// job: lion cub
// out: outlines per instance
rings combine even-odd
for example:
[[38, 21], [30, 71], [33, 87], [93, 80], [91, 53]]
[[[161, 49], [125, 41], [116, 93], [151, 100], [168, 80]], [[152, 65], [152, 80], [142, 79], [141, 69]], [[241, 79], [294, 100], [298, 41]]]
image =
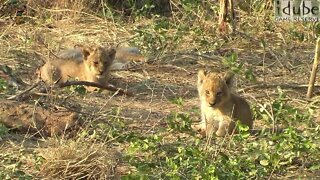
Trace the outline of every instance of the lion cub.
[[[71, 58], [67, 60], [59, 58], [58, 59], [48, 60], [39, 70], [39, 77], [47, 83], [49, 84], [58, 83], [62, 83], [67, 81], [70, 79], [77, 78], [81, 81], [87, 81], [92, 82], [99, 83], [103, 85], [107, 83], [107, 79], [109, 72], [109, 70], [115, 58], [116, 50], [114, 49], [107, 49], [97, 46], [99, 47], [81, 47], [81, 52], [83, 56], [83, 61], [79, 61]], [[92, 91], [96, 89], [95, 87], [86, 87], [87, 91]]]
[[[142, 55], [140, 53], [138, 48], [134, 47], [117, 47], [116, 50], [115, 60], [113, 62], [110, 68], [110, 70], [121, 70], [125, 68], [129, 63], [133, 61], [142, 62], [146, 60], [146, 58]], [[71, 49], [67, 49], [62, 51], [57, 54], [58, 57], [62, 59], [71, 59], [69, 58], [75, 59], [79, 61], [82, 61], [83, 59], [82, 50], [79, 48], [75, 48]]]
[[198, 91], [201, 103], [201, 111], [202, 119], [200, 123], [192, 126], [193, 129], [208, 137], [214, 133], [218, 136], [223, 136], [227, 133], [231, 134], [235, 127], [236, 123], [235, 121], [238, 120], [243, 124], [248, 126], [251, 129], [253, 125], [253, 120], [251, 111], [249, 106], [245, 99], [236, 95], [231, 92], [232, 80], [234, 75], [230, 73], [227, 73], [223, 76], [217, 73], [207, 73], [202, 70], [198, 71], [198, 81], [197, 83]]

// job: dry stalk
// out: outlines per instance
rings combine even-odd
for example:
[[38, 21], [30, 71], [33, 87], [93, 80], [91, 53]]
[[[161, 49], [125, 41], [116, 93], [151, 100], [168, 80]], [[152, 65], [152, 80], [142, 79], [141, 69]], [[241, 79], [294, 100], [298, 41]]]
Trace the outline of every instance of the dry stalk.
[[310, 99], [311, 98], [314, 87], [314, 85], [316, 77], [316, 73], [318, 68], [319, 61], [320, 49], [319, 51], [320, 42], [320, 38], [318, 38], [316, 44], [315, 54], [312, 70], [309, 82], [307, 94], [307, 99]]
[[220, 0], [220, 7], [219, 18], [219, 22], [220, 26], [223, 22], [226, 22], [227, 16], [228, 6], [227, 8], [228, 4], [228, 0]]
[[235, 28], [235, 18], [234, 5], [233, 0], [220, 0], [220, 5], [219, 20], [218, 25], [219, 23], [219, 29], [222, 31], [226, 31], [226, 24], [227, 22], [228, 12], [230, 9], [230, 17], [232, 30], [236, 29]]

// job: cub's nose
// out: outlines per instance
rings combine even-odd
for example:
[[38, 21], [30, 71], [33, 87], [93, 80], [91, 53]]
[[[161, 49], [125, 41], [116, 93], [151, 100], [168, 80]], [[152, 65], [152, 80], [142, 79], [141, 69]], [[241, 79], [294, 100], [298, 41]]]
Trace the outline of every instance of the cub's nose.
[[216, 102], [214, 100], [213, 102], [209, 102], [209, 105], [212, 107], [216, 105]]

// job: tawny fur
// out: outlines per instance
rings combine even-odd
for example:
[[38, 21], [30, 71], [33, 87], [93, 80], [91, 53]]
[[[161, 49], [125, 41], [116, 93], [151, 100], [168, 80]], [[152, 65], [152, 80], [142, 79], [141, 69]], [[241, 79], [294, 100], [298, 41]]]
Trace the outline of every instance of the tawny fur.
[[[48, 84], [58, 83], [62, 83], [72, 79], [76, 79], [83, 81], [95, 82], [104, 85], [107, 81], [111, 66], [113, 62], [115, 57], [116, 51], [115, 49], [107, 49], [100, 47], [81, 47], [81, 52], [83, 57], [83, 61], [79, 61], [75, 59], [60, 59], [62, 58], [52, 59], [48, 60], [39, 70], [39, 77], [43, 80]], [[96, 89], [95, 87], [86, 87], [87, 90], [92, 91]]]
[[218, 136], [223, 136], [228, 133], [232, 133], [235, 127], [237, 119], [243, 124], [247, 125], [251, 130], [253, 125], [253, 120], [251, 111], [249, 105], [244, 98], [238, 96], [232, 93], [231, 90], [233, 74], [227, 72], [224, 76], [220, 74], [212, 72], [207, 74], [202, 69], [198, 73], [198, 82], [197, 86], [201, 104], [201, 122], [192, 126], [193, 129], [199, 132], [203, 135], [208, 137], [214, 134]]
[[[142, 55], [141, 55], [138, 48], [132, 47], [117, 47], [116, 50], [115, 60], [113, 62], [110, 68], [110, 70], [119, 70], [124, 68], [128, 65], [127, 64], [133, 61], [138, 62], [144, 61], [147, 59]], [[71, 59], [69, 58], [75, 59], [79, 61], [81, 61], [83, 60], [83, 56], [80, 48], [76, 48], [72, 49], [67, 49], [62, 51], [57, 54], [58, 57], [64, 59]]]

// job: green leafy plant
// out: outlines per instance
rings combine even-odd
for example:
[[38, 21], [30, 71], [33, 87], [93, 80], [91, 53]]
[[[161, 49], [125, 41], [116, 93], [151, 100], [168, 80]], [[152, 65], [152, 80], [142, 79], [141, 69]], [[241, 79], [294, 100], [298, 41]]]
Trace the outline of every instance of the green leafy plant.
[[278, 88], [278, 96], [274, 101], [273, 99], [270, 103], [266, 103], [257, 108], [258, 109], [257, 114], [257, 118], [261, 118], [267, 122], [269, 124], [278, 123], [276, 124], [281, 124], [287, 126], [301, 126], [301, 125], [306, 123], [310, 123], [312, 119], [312, 117], [309, 111], [303, 112], [296, 108], [288, 104], [286, 100], [287, 100], [285, 92], [280, 88]]
[[0, 78], [0, 92], [4, 92], [6, 90], [8, 86], [7, 81], [3, 80], [5, 79]]
[[21, 159], [21, 155], [20, 153], [16, 154], [17, 152], [14, 153], [10, 152], [6, 152], [4, 153], [0, 153], [0, 179], [22, 179], [31, 180], [32, 178], [33, 177], [21, 169], [22, 165]]
[[244, 66], [244, 62], [240, 62], [238, 61], [238, 57], [237, 53], [232, 53], [231, 55], [224, 58], [222, 62], [223, 62], [224, 65], [230, 69], [233, 73], [237, 74], [244, 75], [245, 78], [250, 80], [252, 81], [256, 81], [255, 75], [254, 75], [252, 70], [250, 69], [246, 69]]
[[[189, 134], [187, 138], [182, 138], [178, 133], [191, 131], [191, 121], [188, 115], [183, 113], [172, 113], [166, 120], [168, 125], [167, 129], [170, 134], [176, 134], [176, 139], [167, 141], [167, 133], [160, 133], [150, 136], [131, 139], [127, 158], [129, 163], [135, 167], [137, 171], [123, 177], [123, 179], [223, 179], [260, 179], [270, 176], [274, 173], [288, 173], [288, 167], [307, 161], [312, 161], [310, 155], [312, 154], [316, 157], [320, 156], [317, 152], [319, 148], [316, 144], [320, 132], [318, 127], [311, 131], [313, 135], [302, 134], [291, 124], [281, 132], [273, 134], [270, 132], [263, 131], [255, 137], [250, 136], [248, 127], [237, 123], [237, 129], [239, 133], [222, 138], [214, 137], [215, 143], [208, 144], [207, 140], [199, 138], [192, 133], [186, 133]], [[292, 107], [285, 104], [284, 93], [280, 93], [279, 97], [273, 105], [277, 110], [274, 118], [283, 119], [293, 112]], [[306, 117], [302, 113], [297, 111], [291, 118]], [[319, 169], [319, 162], [308, 168]], [[282, 104], [280, 109], [278, 104]]]
[[75, 92], [79, 94], [85, 94], [87, 92], [84, 86], [82, 85], [77, 85], [73, 86], [70, 86], [69, 90], [72, 92]]
[[0, 122], [0, 138], [8, 133], [8, 131], [9, 131], [7, 127], [6, 127], [2, 124]]
[[169, 130], [172, 130], [180, 132], [189, 132], [191, 130], [191, 126], [192, 122], [188, 115], [187, 114], [179, 113], [172, 113], [171, 116], [170, 114], [166, 120], [168, 124], [169, 128]]
[[[81, 94], [81, 95], [86, 94], [87, 91], [85, 87], [83, 86], [85, 85], [72, 85], [74, 86], [69, 86], [68, 88], [69, 92]], [[74, 79], [77, 80], [79, 79]]]
[[[305, 31], [305, 30], [295, 28], [294, 26], [290, 26], [289, 31], [288, 29], [288, 34], [292, 40], [296, 40], [300, 42], [302, 42], [308, 39], [308, 36], [306, 32]], [[310, 28], [311, 31], [313, 29], [311, 28], [313, 27], [308, 27], [308, 29]]]
[[180, 107], [183, 105], [184, 100], [180, 97], [176, 98], [174, 98], [169, 101], [172, 102], [174, 104], [175, 104]]

